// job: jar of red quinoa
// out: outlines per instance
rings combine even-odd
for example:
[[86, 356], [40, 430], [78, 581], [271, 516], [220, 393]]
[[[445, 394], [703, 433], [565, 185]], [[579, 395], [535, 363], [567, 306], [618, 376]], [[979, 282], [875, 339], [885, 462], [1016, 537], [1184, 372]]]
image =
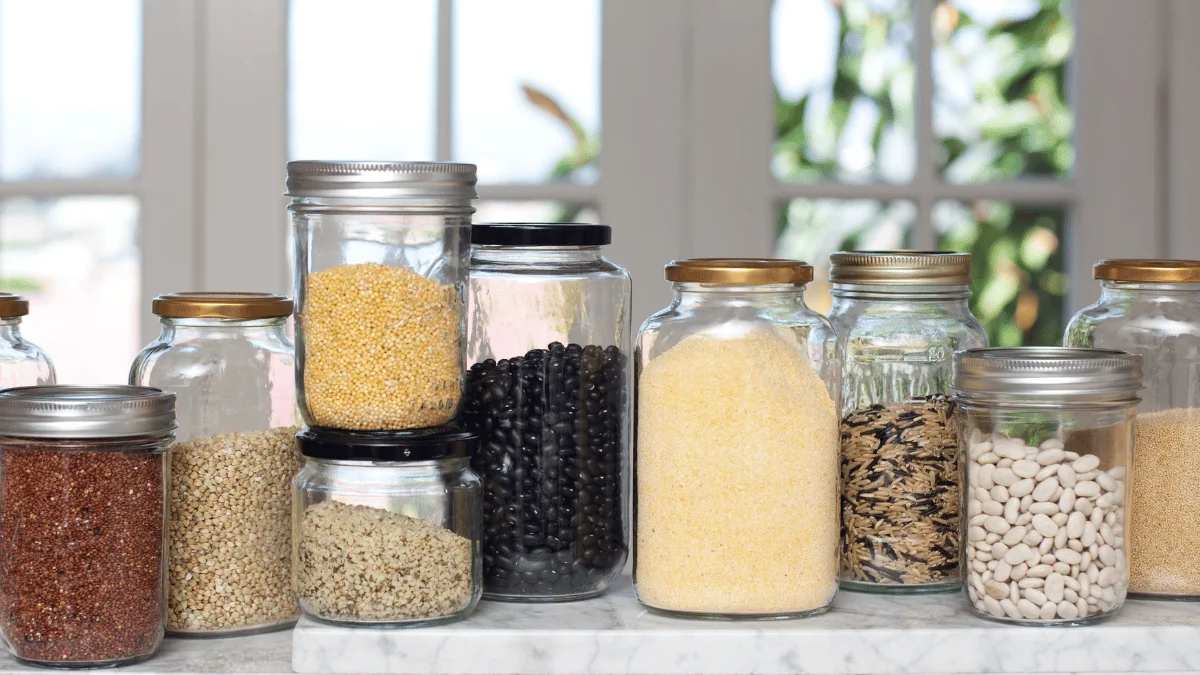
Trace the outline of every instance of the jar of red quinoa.
[[96, 667], [120, 665], [148, 658], [158, 648], [164, 633], [167, 454], [175, 435], [175, 396], [158, 389], [132, 386], [41, 386], [0, 391], [0, 537], [5, 549], [0, 559], [0, 632], [13, 656], [20, 661], [51, 667]]
[[671, 262], [665, 272], [674, 287], [674, 301], [643, 324], [636, 343], [637, 389], [634, 577], [638, 600], [655, 611], [703, 617], [732, 618], [792, 618], [824, 612], [831, 606], [838, 586], [838, 370], [833, 325], [803, 303], [804, 285], [813, 279], [811, 265], [787, 260], [702, 259]]

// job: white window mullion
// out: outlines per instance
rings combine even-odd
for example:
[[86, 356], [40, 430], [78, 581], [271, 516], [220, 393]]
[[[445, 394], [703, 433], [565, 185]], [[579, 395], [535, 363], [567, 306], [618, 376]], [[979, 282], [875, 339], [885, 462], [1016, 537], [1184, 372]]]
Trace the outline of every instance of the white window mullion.
[[437, 30], [436, 85], [436, 126], [437, 132], [436, 151], [438, 160], [447, 161], [452, 158], [453, 78], [453, 44], [454, 36], [453, 23], [454, 5], [453, 0], [438, 0]]
[[1197, 220], [1200, 209], [1200, 130], [1196, 123], [1196, 114], [1200, 107], [1200, 77], [1196, 77], [1196, 64], [1200, 64], [1200, 40], [1195, 39], [1200, 32], [1200, 4], [1192, 0], [1171, 0], [1167, 9], [1169, 54], [1168, 87], [1169, 94], [1166, 136], [1170, 141], [1164, 150], [1168, 154], [1166, 165], [1168, 171], [1166, 252], [1170, 257], [1200, 259], [1200, 224]]
[[79, 195], [121, 195], [136, 194], [141, 190], [138, 180], [112, 179], [80, 179], [78, 180], [44, 180], [0, 182], [0, 198], [23, 196], [48, 197]]
[[916, 0], [914, 7], [914, 63], [915, 69], [914, 98], [915, 152], [916, 170], [911, 191], [915, 196], [917, 214], [912, 239], [913, 248], [920, 250], [932, 250], [937, 247], [931, 215], [941, 181], [936, 168], [936, 141], [933, 131], [932, 105], [934, 89], [932, 65], [933, 42], [932, 27], [933, 0]]

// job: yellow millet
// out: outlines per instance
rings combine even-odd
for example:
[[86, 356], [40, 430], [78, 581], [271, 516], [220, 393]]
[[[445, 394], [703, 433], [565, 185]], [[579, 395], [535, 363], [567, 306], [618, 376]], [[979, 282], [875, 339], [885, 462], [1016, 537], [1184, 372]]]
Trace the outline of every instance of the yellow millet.
[[1182, 408], [1137, 415], [1129, 531], [1130, 557], [1130, 592], [1200, 596], [1200, 465], [1197, 461], [1197, 453], [1200, 449], [1200, 408]]
[[304, 332], [304, 400], [314, 425], [355, 430], [392, 430], [435, 426], [451, 421], [461, 394], [462, 362], [460, 341], [461, 305], [455, 287], [442, 285], [403, 266], [366, 263], [336, 266], [310, 275], [303, 309], [297, 318]]
[[640, 375], [638, 390], [636, 583], [640, 600], [655, 608], [687, 612], [726, 614], [789, 614], [826, 607], [837, 589], [839, 538], [838, 501], [838, 413], [825, 385], [797, 345], [764, 330], [728, 340], [701, 334], [688, 337], [647, 364]]

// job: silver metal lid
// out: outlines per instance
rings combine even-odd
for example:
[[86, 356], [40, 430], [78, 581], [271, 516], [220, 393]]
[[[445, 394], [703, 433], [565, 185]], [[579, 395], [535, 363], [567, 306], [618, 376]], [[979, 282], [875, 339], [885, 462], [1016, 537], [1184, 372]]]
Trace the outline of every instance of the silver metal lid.
[[447, 202], [461, 202], [465, 206], [476, 197], [476, 166], [472, 164], [444, 162], [373, 162], [304, 160], [287, 162], [287, 196], [302, 198], [362, 198], [431, 200], [436, 203]]
[[0, 435], [42, 438], [110, 438], [161, 435], [175, 429], [175, 395], [156, 388], [124, 385], [89, 386], [69, 385], [10, 388], [0, 392]]
[[1118, 350], [1053, 347], [1023, 347], [1019, 348], [982, 348], [955, 352], [953, 360], [952, 392], [965, 399], [994, 400], [1015, 398], [1023, 400], [1075, 402], [1137, 400], [1137, 391], [1142, 388], [1141, 356]]
[[917, 285], [934, 286], [965, 285], [970, 284], [971, 255], [967, 253], [895, 250], [883, 251], [838, 252], [831, 255], [829, 277], [831, 283], [897, 286], [913, 286]]

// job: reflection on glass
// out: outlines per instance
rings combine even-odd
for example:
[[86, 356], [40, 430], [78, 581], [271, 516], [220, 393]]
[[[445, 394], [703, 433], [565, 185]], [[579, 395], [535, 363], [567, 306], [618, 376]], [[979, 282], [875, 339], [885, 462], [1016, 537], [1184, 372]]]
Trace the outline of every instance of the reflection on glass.
[[139, 164], [141, 80], [141, 3], [137, 0], [0, 0], [0, 180], [116, 178], [137, 175]]
[[910, 201], [879, 202], [875, 200], [795, 199], [781, 209], [779, 217], [779, 235], [776, 245], [776, 256], [803, 260], [814, 266], [814, 281], [807, 286], [805, 298], [810, 307], [821, 313], [828, 313], [831, 305], [828, 278], [829, 255], [840, 250], [894, 250], [908, 247], [916, 213], [916, 206]]
[[855, 182], [874, 180], [896, 183], [909, 182], [915, 173], [914, 86], [912, 0], [775, 0], [772, 19], [772, 66], [775, 89], [776, 136], [773, 160], [774, 175], [782, 181], [815, 182], [828, 179]]
[[1066, 62], [1073, 50], [1074, 33], [1068, 0], [949, 0], [938, 3], [933, 15], [934, 133], [942, 148], [937, 164], [947, 182], [970, 183], [1017, 177], [1063, 177], [1071, 175], [1075, 153], [1072, 139], [1073, 113], [1066, 100]]
[[294, 159], [383, 160], [428, 160], [436, 158], [436, 0], [291, 0], [289, 23], [289, 156]]
[[935, 205], [932, 215], [940, 249], [973, 253], [971, 310], [986, 328], [991, 346], [1059, 345], [1063, 332], [1067, 277], [1064, 271], [1063, 242], [1066, 211], [1062, 206], [1029, 206], [991, 201], [980, 201], [970, 204], [943, 200]]
[[592, 206], [580, 204], [568, 204], [550, 201], [519, 201], [481, 200], [475, 204], [476, 211], [472, 218], [473, 223], [502, 222], [514, 223], [567, 222], [595, 223], [600, 222], [598, 213]]
[[130, 364], [141, 345], [138, 333], [140, 272], [137, 238], [138, 202], [129, 196], [89, 196], [40, 199], [11, 199], [0, 205], [0, 291], [24, 294], [30, 300], [30, 313], [23, 322], [23, 331], [27, 338], [44, 349], [55, 363], [60, 384], [126, 383]]
[[480, 183], [540, 183], [552, 179], [568, 179], [591, 183], [595, 178], [599, 146], [600, 0], [505, 0], [458, 0], [454, 3], [452, 148], [454, 159], [478, 164]]

